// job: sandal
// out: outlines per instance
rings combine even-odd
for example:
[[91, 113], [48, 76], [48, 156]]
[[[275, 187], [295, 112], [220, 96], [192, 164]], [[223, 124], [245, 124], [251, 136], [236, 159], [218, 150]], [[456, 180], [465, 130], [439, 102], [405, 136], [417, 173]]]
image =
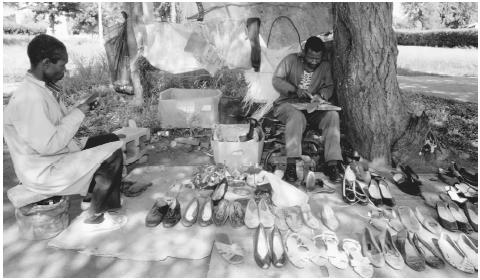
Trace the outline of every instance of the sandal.
[[366, 193], [360, 184], [359, 180], [355, 181], [355, 189], [354, 189], [356, 200], [361, 205], [368, 205], [369, 201], [368, 197]]
[[369, 259], [363, 256], [361, 252], [362, 250], [360, 243], [356, 240], [347, 238], [343, 240], [342, 248], [346, 253], [350, 261], [350, 264], [353, 268], [356, 273], [365, 278], [369, 278], [373, 276], [374, 271], [373, 267], [370, 263]]
[[335, 231], [337, 230], [339, 226], [339, 222], [334, 213], [333, 209], [329, 206], [325, 204], [322, 209], [322, 221], [330, 230]]
[[316, 217], [314, 217], [314, 216], [309, 205], [307, 204], [300, 206], [302, 214], [302, 217], [305, 225], [306, 225], [312, 229], [319, 229], [320, 227], [320, 223]]
[[286, 223], [291, 230], [295, 232], [298, 232], [303, 226], [301, 211], [296, 206], [294, 207], [290, 207], [286, 209], [285, 208], [286, 214], [286, 218], [285, 216]]
[[350, 166], [346, 166], [342, 187], [342, 197], [344, 201], [348, 204], [352, 204], [356, 203], [355, 187], [356, 177], [354, 173], [350, 168]]
[[295, 267], [299, 268], [303, 268], [308, 265], [309, 261], [310, 249], [306, 246], [308, 238], [305, 237], [297, 233], [291, 232], [286, 236], [285, 242], [285, 249], [289, 260]]
[[215, 240], [215, 247], [220, 255], [230, 264], [238, 264], [243, 263], [244, 259], [244, 251], [237, 243], [232, 243], [228, 235], [224, 233], [217, 233]]
[[313, 238], [315, 239], [318, 237], [322, 238], [323, 241], [327, 248], [327, 256], [330, 263], [331, 264], [336, 267], [340, 269], [346, 269], [348, 265], [348, 259], [346, 254], [345, 251], [339, 250], [338, 247], [338, 239], [334, 232], [325, 232]]
[[312, 248], [312, 252], [310, 256], [310, 261], [319, 266], [325, 266], [328, 261], [327, 250], [326, 244], [323, 242], [322, 238], [318, 235], [317, 235], [312, 238], [313, 243]]
[[423, 215], [420, 210], [418, 206], [415, 209], [415, 214], [419, 222], [429, 231], [437, 236], [439, 236], [441, 232], [441, 227], [439, 223], [435, 220], [429, 216]]

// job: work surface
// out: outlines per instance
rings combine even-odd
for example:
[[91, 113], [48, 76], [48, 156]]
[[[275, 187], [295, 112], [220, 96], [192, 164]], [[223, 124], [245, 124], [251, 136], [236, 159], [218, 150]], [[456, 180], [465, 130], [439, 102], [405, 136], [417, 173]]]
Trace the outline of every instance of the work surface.
[[[265, 270], [258, 268], [253, 261], [253, 239], [254, 231], [243, 227], [239, 229], [232, 229], [229, 225], [215, 228], [215, 232], [224, 232], [231, 233], [232, 239], [240, 243], [247, 251], [245, 264], [238, 266], [228, 265], [213, 249], [211, 256], [198, 260], [176, 259], [169, 258], [164, 261], [136, 261], [82, 254], [72, 250], [55, 249], [47, 246], [48, 241], [25, 241], [19, 236], [13, 213], [13, 208], [4, 195], [4, 277], [11, 277], [315, 277], [326, 276], [324, 270], [306, 269], [302, 270], [294, 268], [289, 264], [282, 269], [272, 268]], [[356, 234], [362, 232], [368, 221], [365, 217], [370, 209], [368, 206], [348, 205], [341, 200], [340, 187], [335, 194], [318, 194], [311, 197], [312, 210], [316, 212], [323, 203], [327, 203], [334, 208], [341, 223], [340, 227], [336, 232], [340, 240], [347, 237], [358, 239]], [[447, 264], [446, 268], [439, 270], [428, 268], [420, 273], [414, 271], [407, 267], [399, 271], [385, 267], [381, 269], [376, 268], [374, 277], [477, 277], [478, 274], [466, 274], [459, 271]], [[422, 198], [405, 194], [394, 188], [392, 191], [398, 205], [417, 206], [422, 206], [432, 215], [436, 217], [434, 209], [427, 206]], [[358, 277], [350, 267], [342, 271], [327, 264], [328, 273], [330, 277]], [[434, 199], [437, 183], [428, 180], [429, 176], [422, 176], [427, 194], [427, 200]], [[72, 219], [80, 213], [79, 204], [81, 198], [77, 197], [73, 200], [69, 215]], [[188, 157], [199, 157], [193, 153], [189, 156], [184, 156], [182, 162], [169, 162], [173, 165], [189, 165]], [[155, 162], [153, 158], [149, 158], [149, 165]], [[8, 166], [4, 167], [4, 173], [8, 174]], [[477, 232], [472, 236], [477, 239]], [[176, 227], [183, 227], [180, 223]], [[146, 209], [152, 206], [146, 205]]]

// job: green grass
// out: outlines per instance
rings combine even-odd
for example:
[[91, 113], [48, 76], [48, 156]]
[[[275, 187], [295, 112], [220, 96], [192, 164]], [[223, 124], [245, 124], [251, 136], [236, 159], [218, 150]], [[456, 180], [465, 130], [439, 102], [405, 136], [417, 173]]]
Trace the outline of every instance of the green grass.
[[398, 46], [398, 51], [397, 66], [399, 74], [409, 75], [415, 72], [418, 75], [426, 75], [431, 74], [436, 75], [459, 76], [478, 76], [478, 48], [440, 48], [432, 47], [410, 46]]

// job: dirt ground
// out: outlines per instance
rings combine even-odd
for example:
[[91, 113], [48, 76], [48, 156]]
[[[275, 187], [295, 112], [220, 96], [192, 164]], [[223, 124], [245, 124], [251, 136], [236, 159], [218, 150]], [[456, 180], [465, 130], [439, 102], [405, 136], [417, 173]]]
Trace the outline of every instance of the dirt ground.
[[[47, 241], [29, 241], [21, 238], [15, 220], [14, 209], [6, 196], [6, 190], [15, 185], [17, 181], [7, 147], [4, 144], [3, 161], [4, 166], [3, 215], [3, 234], [4, 238], [3, 251], [3, 267], [4, 277], [134, 277], [236, 277], [235, 274], [211, 271], [209, 267], [224, 266], [224, 262], [216, 256], [214, 260], [212, 256], [199, 260], [176, 259], [170, 258], [165, 261], [138, 261], [124, 260], [108, 257], [101, 257], [84, 254], [71, 250], [65, 250], [47, 247]], [[143, 164], [134, 164], [127, 169], [131, 170], [136, 167], [151, 165], [199, 165], [211, 162], [211, 158], [200, 152], [192, 152], [188, 153], [177, 150], [173, 152], [170, 150], [162, 152], [151, 150], [149, 154], [149, 161]], [[414, 198], [395, 189], [394, 195], [400, 205], [408, 205], [413, 207], [421, 201], [419, 197]], [[477, 277], [477, 274], [470, 275], [457, 271], [451, 267], [443, 272], [436, 270], [432, 272], [438, 277]], [[80, 196], [75, 196], [69, 210], [70, 220], [80, 214]], [[429, 273], [413, 274], [413, 270], [409, 269], [403, 274], [399, 270], [394, 277], [431, 277]], [[381, 277], [389, 277], [387, 273]], [[473, 238], [478, 238], [476, 232]], [[350, 275], [347, 277], [356, 277], [356, 275]], [[282, 273], [277, 271], [278, 277]], [[336, 277], [335, 273], [329, 276]]]

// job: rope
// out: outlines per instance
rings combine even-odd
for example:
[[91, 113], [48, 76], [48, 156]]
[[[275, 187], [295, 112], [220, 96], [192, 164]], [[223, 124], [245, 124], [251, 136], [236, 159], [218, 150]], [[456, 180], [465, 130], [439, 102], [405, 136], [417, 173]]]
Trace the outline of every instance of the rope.
[[301, 41], [299, 32], [292, 20], [289, 17], [285, 16], [279, 16], [273, 21], [271, 26], [270, 29], [267, 41], [267, 49], [269, 44], [271, 33], [271, 32], [276, 21], [282, 18], [284, 18], [288, 20], [292, 25], [296, 32], [298, 37], [298, 41], [301, 49]]

